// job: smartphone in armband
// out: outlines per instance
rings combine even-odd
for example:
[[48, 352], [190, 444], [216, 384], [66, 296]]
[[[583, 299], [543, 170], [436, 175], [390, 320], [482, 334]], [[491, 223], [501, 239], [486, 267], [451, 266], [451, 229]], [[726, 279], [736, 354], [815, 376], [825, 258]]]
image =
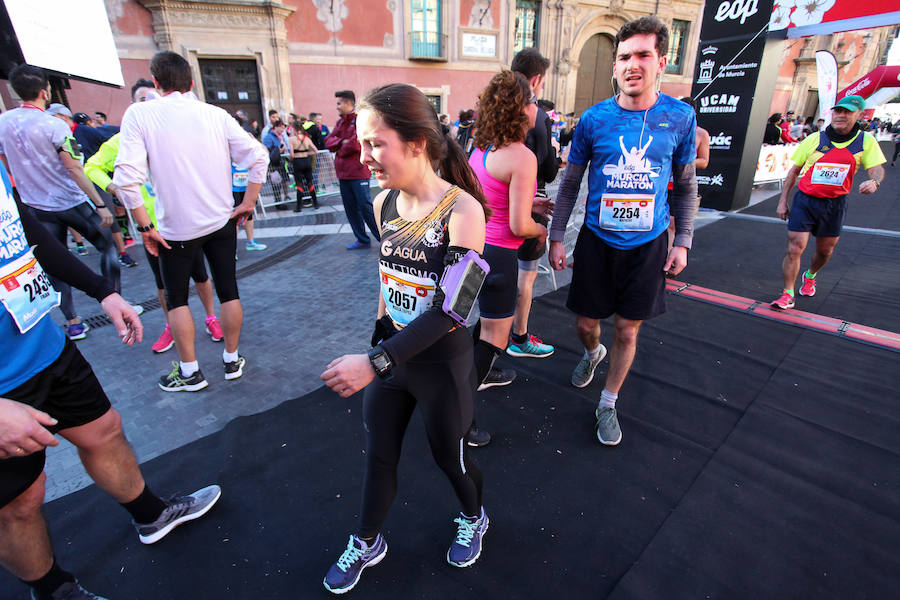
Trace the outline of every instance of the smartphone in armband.
[[465, 256], [457, 263], [446, 268], [439, 283], [445, 295], [442, 310], [461, 325], [467, 327], [471, 324], [470, 319], [479, 293], [490, 269], [489, 265], [473, 250], [469, 250]]

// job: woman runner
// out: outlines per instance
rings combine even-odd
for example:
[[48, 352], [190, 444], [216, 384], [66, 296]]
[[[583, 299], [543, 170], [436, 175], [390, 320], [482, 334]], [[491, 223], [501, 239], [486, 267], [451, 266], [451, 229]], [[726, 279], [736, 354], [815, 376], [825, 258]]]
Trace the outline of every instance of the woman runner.
[[355, 586], [363, 569], [382, 561], [388, 549], [380, 530], [397, 490], [397, 468], [404, 433], [415, 407], [420, 408], [434, 460], [447, 475], [463, 508], [456, 520], [457, 534], [446, 556], [450, 565], [468, 567], [480, 557], [482, 537], [489, 523], [482, 505], [482, 475], [469, 456], [463, 438], [472, 420], [474, 391], [472, 341], [466, 329], [442, 311], [443, 293], [437, 283], [448, 264], [452, 264], [468, 251], [483, 252], [486, 213], [481, 190], [458, 144], [443, 134], [436, 114], [422, 92], [406, 84], [392, 84], [372, 90], [359, 106], [357, 125], [363, 160], [384, 190], [375, 198], [374, 207], [382, 237], [380, 264], [381, 292], [372, 350], [367, 354], [345, 355], [329, 363], [321, 379], [342, 397], [348, 397], [364, 387], [363, 416], [366, 438], [366, 469], [359, 526], [342, 555], [325, 576], [324, 587], [335, 593], [344, 593]]
[[[481, 318], [479, 338], [475, 345], [474, 357], [478, 383], [481, 389], [495, 385], [488, 376], [496, 357], [505, 351], [514, 319], [518, 271], [517, 250], [525, 238], [537, 238], [539, 246], [546, 243], [547, 228], [533, 220], [531, 214], [536, 187], [537, 163], [535, 155], [524, 144], [526, 134], [534, 125], [538, 107], [528, 81], [523, 75], [506, 70], [496, 74], [479, 96], [476, 122], [475, 149], [468, 160], [480, 182], [492, 215], [486, 227], [485, 259], [491, 268], [479, 298]], [[470, 445], [485, 445], [490, 438], [487, 433], [477, 429], [474, 422], [467, 438]]]

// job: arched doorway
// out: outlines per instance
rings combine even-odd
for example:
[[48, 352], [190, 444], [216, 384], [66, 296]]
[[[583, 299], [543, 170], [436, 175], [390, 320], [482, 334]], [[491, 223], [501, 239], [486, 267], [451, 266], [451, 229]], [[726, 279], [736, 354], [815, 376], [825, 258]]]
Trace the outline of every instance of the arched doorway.
[[613, 95], [613, 91], [611, 79], [614, 54], [614, 48], [613, 39], [608, 35], [599, 33], [592, 36], [584, 45], [578, 59], [579, 64], [577, 77], [574, 110], [576, 114], [582, 114], [587, 108]]

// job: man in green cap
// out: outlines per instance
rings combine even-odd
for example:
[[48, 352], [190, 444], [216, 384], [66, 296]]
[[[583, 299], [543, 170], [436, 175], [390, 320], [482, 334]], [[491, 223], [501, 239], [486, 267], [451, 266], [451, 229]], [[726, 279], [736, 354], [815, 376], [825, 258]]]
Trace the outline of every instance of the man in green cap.
[[[816, 249], [810, 267], [803, 275], [799, 293], [803, 296], [814, 296], [816, 289], [816, 275], [829, 260], [839, 239], [845, 213], [847, 195], [852, 189], [853, 177], [861, 165], [870, 177], [859, 185], [859, 193], [871, 194], [877, 191], [885, 175], [883, 165], [886, 160], [874, 136], [862, 131], [857, 123], [865, 108], [865, 100], [856, 94], [842, 98], [833, 108], [831, 125], [806, 137], [798, 146], [792, 157], [794, 164], [787, 174], [776, 211], [779, 217], [788, 222], [789, 243], [783, 262], [784, 289], [782, 295], [771, 303], [774, 307], [785, 310], [795, 307], [794, 288], [802, 257], [811, 233], [816, 239]], [[799, 177], [798, 190], [794, 196], [792, 206], [788, 208], [788, 195]]]

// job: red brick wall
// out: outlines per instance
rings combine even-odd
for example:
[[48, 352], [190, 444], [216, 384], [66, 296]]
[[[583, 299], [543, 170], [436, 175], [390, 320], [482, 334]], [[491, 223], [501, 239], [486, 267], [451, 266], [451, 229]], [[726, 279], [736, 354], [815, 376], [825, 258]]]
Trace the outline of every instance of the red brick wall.
[[[341, 29], [335, 35], [345, 45], [382, 46], [385, 34], [393, 32], [393, 19], [386, 2], [369, 0], [343, 0], [349, 14], [341, 23]], [[317, 10], [310, 0], [284, 0], [285, 4], [298, 10], [286, 20], [288, 42], [326, 43], [332, 39], [332, 33], [325, 28], [325, 24], [317, 18]]]
[[[487, 72], [453, 71], [442, 69], [380, 67], [368, 67], [364, 68], [347, 66], [311, 65], [292, 64], [291, 75], [295, 113], [321, 112], [324, 116], [324, 123], [331, 127], [338, 120], [333, 93], [339, 88], [354, 90], [360, 100], [368, 90], [380, 85], [396, 82], [413, 84], [423, 88], [439, 88], [443, 85], [450, 85], [448, 104], [442, 110], [454, 118], [461, 109], [474, 108], [478, 93], [489, 81], [493, 73]], [[329, 86], [321, 82], [333, 82]]]

